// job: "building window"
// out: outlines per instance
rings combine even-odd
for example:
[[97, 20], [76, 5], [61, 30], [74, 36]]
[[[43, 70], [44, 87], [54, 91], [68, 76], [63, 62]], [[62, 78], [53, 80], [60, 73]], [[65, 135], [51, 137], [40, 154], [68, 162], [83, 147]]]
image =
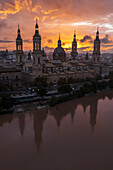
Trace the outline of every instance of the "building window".
[[22, 62], [22, 56], [20, 56], [20, 62]]
[[38, 64], [40, 64], [40, 58], [38, 56]]
[[38, 42], [38, 50], [40, 50], [40, 46]]
[[19, 45], [19, 50], [21, 50], [21, 45]]
[[18, 76], [16, 76], [16, 80], [18, 80]]
[[35, 50], [39, 49], [38, 48], [38, 46], [36, 42], [35, 44]]

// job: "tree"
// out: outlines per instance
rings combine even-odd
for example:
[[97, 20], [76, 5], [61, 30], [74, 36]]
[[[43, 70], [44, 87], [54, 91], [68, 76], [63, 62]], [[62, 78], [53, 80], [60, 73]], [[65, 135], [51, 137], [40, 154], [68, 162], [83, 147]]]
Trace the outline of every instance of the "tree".
[[8, 91], [8, 89], [6, 85], [1, 83], [0, 84], [0, 92], [4, 92]]
[[47, 92], [48, 83], [47, 85], [47, 79], [43, 77], [38, 77], [38, 79], [37, 77], [34, 83], [34, 84], [37, 88], [36, 91], [39, 96], [44, 96]]
[[0, 103], [0, 108], [7, 109], [9, 109], [13, 107], [14, 103], [14, 99], [13, 99], [9, 96], [3, 96]]
[[47, 93], [47, 89], [44, 87], [41, 86], [37, 88], [36, 91], [39, 96], [43, 96]]
[[66, 79], [64, 78], [60, 78], [57, 83], [59, 87], [60, 86], [67, 84], [66, 81]]
[[112, 79], [113, 79], [113, 72], [112, 70], [109, 74], [109, 78]]
[[112, 78], [109, 82], [110, 89], [111, 88], [113, 88], [113, 80]]
[[76, 82], [76, 80], [71, 77], [68, 79], [68, 84], [75, 84]]
[[35, 79], [34, 85], [37, 87], [41, 85], [41, 86], [46, 87], [48, 86], [47, 81], [47, 79], [43, 77], [39, 77]]
[[67, 84], [63, 85], [61, 85], [58, 89], [59, 92], [62, 93], [70, 93], [72, 90], [72, 88]]

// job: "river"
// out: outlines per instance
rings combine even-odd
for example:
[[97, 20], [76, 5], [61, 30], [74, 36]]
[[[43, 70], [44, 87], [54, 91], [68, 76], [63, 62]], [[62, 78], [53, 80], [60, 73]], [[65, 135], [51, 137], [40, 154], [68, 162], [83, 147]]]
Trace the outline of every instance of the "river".
[[1, 115], [0, 118], [0, 170], [112, 170], [113, 168], [113, 91], [107, 91], [103, 92], [82, 98], [66, 102], [50, 108], [48, 109], [36, 110], [18, 114]]

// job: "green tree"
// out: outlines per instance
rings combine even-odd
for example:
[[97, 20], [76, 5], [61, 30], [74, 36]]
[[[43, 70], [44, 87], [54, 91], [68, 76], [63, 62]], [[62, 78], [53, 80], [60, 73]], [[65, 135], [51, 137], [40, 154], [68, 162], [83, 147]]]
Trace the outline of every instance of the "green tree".
[[4, 92], [8, 91], [8, 87], [4, 84], [0, 83], [0, 92]]
[[58, 89], [59, 92], [62, 93], [70, 93], [72, 90], [72, 88], [67, 84], [63, 85], [61, 85]]
[[36, 79], [34, 83], [34, 87], [35, 85], [37, 87], [36, 91], [39, 96], [44, 96], [47, 92], [48, 83], [47, 85], [47, 79], [43, 77], [40, 77], [36, 78]]
[[113, 88], [113, 79], [111, 79], [110, 81], [109, 79], [109, 84], [110, 88]]
[[68, 84], [75, 84], [76, 82], [76, 80], [71, 77], [68, 79]]
[[64, 78], [60, 78], [57, 83], [59, 87], [60, 86], [67, 84], [66, 79]]

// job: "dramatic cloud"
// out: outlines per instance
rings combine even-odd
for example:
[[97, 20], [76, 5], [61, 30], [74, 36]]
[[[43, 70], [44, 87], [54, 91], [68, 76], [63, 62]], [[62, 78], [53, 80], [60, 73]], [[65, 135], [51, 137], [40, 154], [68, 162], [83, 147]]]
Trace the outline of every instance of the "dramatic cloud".
[[85, 50], [87, 50], [91, 47], [89, 46], [87, 47], [82, 47], [77, 49], [84, 51]]
[[66, 45], [68, 43], [66, 42], [62, 42], [62, 46]]
[[46, 46], [44, 48], [45, 51], [52, 52], [54, 51], [54, 48]]
[[5, 49], [8, 47], [0, 47], [0, 49], [4, 50]]
[[0, 29], [4, 28], [5, 27], [6, 29], [7, 25], [6, 22], [2, 20], [0, 22]]
[[14, 41], [2, 40], [0, 40], [0, 43], [14, 43]]
[[83, 43], [89, 41], [91, 43], [93, 43], [93, 40], [91, 36], [87, 35], [85, 35], [81, 40], [80, 38], [80, 42]]
[[[99, 26], [100, 28], [100, 36], [102, 44], [108, 44], [113, 45], [113, 9], [112, 11], [113, 4], [113, 0], [89, 0], [53, 0], [55, 1], [49, 0], [0, 0], [0, 36], [1, 40], [4, 40], [2, 43], [8, 43], [8, 50], [15, 50], [15, 41], [17, 34], [17, 26], [19, 22], [21, 29], [21, 34], [24, 41], [24, 50], [32, 50], [33, 45], [31, 40], [34, 33], [35, 20], [37, 17], [39, 24], [39, 28], [40, 34], [42, 38], [42, 47], [46, 46], [51, 49], [51, 47], [54, 48], [57, 46], [58, 34], [61, 33], [62, 43], [63, 47], [68, 50], [72, 44], [73, 33], [76, 28], [77, 34], [77, 39], [79, 39], [78, 44], [78, 48], [86, 48], [83, 46], [89, 46], [89, 50], [91, 50], [93, 45], [92, 43], [95, 37], [96, 28]], [[5, 42], [4, 38], [6, 36], [9, 38]], [[106, 35], [110, 35], [110, 39]]]
[[113, 45], [108, 45], [102, 44], [101, 46], [106, 48], [111, 47], [113, 47]]
[[28, 43], [32, 43], [32, 41], [28, 39], [24, 39], [26, 40], [23, 40], [23, 42]]
[[51, 44], [52, 43], [53, 43], [52, 39], [48, 39], [47, 42]]
[[71, 51], [71, 48], [64, 48], [66, 52]]
[[113, 41], [111, 40], [109, 40], [109, 36], [107, 35], [105, 35], [105, 37], [101, 39], [101, 43], [104, 44], [106, 44], [113, 43]]

